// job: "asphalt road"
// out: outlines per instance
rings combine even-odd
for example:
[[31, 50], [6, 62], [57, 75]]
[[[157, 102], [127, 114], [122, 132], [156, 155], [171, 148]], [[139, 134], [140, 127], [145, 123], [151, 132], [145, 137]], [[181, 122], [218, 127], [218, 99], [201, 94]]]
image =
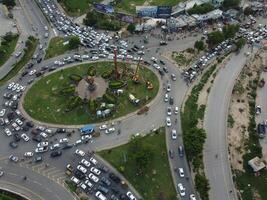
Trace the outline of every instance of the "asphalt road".
[[204, 121], [204, 126], [207, 133], [207, 137], [206, 142], [204, 148], [204, 154], [205, 172], [209, 180], [211, 189], [210, 192], [210, 199], [217, 199], [230, 200], [237, 199], [231, 173], [230, 164], [228, 158], [227, 135], [227, 125], [228, 109], [231, 95], [235, 80], [245, 63], [247, 57], [243, 54], [248, 50], [245, 48], [237, 55], [232, 55], [230, 60], [225, 67], [221, 68], [215, 79], [210, 91], [208, 99]]

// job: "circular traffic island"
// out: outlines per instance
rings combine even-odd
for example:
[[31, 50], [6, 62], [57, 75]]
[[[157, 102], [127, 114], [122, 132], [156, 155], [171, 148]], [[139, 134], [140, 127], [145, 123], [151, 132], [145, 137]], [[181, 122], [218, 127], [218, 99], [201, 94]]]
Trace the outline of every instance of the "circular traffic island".
[[145, 67], [127, 63], [118, 63], [116, 68], [113, 62], [97, 62], [93, 63], [83, 64], [77, 66], [67, 67], [48, 74], [40, 79], [29, 88], [22, 99], [22, 105], [27, 114], [34, 119], [42, 122], [55, 124], [76, 125], [91, 123], [96, 123], [120, 117], [128, 114], [142, 108], [148, 103], [157, 95], [159, 88], [159, 83], [158, 76], [153, 72]]

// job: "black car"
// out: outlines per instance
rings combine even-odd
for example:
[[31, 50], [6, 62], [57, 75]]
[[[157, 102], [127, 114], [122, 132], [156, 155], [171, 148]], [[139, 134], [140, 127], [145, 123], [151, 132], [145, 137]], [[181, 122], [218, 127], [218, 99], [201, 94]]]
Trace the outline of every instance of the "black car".
[[38, 142], [38, 143], [42, 141], [42, 137], [40, 135], [36, 135], [32, 137], [32, 140]]
[[40, 162], [43, 160], [42, 156], [37, 156], [39, 157], [35, 157], [34, 160], [35, 163]]
[[163, 71], [166, 73], [168, 73], [168, 69], [165, 67], [163, 67]]
[[63, 150], [72, 148], [74, 146], [71, 144], [65, 144], [62, 148]]
[[170, 97], [169, 102], [170, 105], [173, 105], [174, 101], [173, 97]]
[[105, 166], [101, 164], [99, 164], [98, 167], [100, 170], [106, 173], [109, 172], [109, 169]]
[[42, 58], [38, 58], [37, 61], [37, 63], [40, 63], [42, 60]]
[[31, 69], [32, 68], [34, 64], [33, 63], [29, 63], [27, 67], [29, 69]]
[[13, 136], [15, 141], [18, 142], [19, 142], [21, 138], [19, 134], [17, 133], [16, 132]]
[[18, 143], [14, 142], [16, 141], [11, 141], [9, 144], [9, 146], [13, 148], [17, 148], [18, 147]]
[[127, 195], [121, 194], [120, 196], [120, 200], [128, 200], [128, 197], [125, 196]]
[[27, 126], [32, 128], [34, 126], [33, 122], [30, 121], [26, 122], [26, 124]]
[[160, 63], [163, 65], [165, 65], [165, 62], [162, 60], [160, 60]]
[[79, 171], [80, 170], [75, 170], [74, 174], [75, 176], [76, 177], [81, 180], [85, 178], [85, 174]]
[[101, 185], [99, 185], [97, 189], [103, 193], [107, 194], [109, 191], [109, 189]]
[[7, 117], [9, 121], [12, 121], [15, 117], [15, 113], [13, 112], [11, 112], [7, 114]]
[[112, 180], [116, 183], [120, 183], [121, 179], [120, 181], [120, 178], [113, 173], [110, 173], [109, 176], [110, 179]]
[[25, 125], [22, 127], [23, 132], [24, 131], [28, 131], [29, 129], [29, 127]]
[[117, 190], [117, 189], [112, 187], [111, 190], [114, 194], [119, 194], [119, 190]]
[[66, 129], [62, 128], [58, 128], [56, 131], [56, 133], [66, 133]]
[[22, 72], [21, 76], [23, 77], [28, 74], [28, 71], [23, 71], [25, 72]]
[[164, 74], [164, 72], [163, 71], [159, 69], [158, 71], [161, 76], [165, 75]]
[[58, 157], [62, 155], [62, 151], [54, 151], [49, 155], [52, 157]]
[[112, 185], [111, 184], [111, 183], [107, 178], [103, 177], [101, 178], [101, 182], [108, 186]]

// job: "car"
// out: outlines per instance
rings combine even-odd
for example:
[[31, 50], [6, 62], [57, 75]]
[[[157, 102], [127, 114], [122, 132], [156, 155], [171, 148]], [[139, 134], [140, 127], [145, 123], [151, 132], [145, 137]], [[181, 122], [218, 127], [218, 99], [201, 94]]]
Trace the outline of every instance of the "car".
[[91, 172], [88, 176], [88, 178], [92, 180], [96, 183], [99, 181], [99, 178], [92, 173]]
[[45, 133], [50, 134], [52, 134], [53, 131], [51, 129], [47, 129], [46, 128]]
[[57, 144], [54, 144], [50, 146], [50, 150], [60, 149], [58, 148], [60, 148], [60, 144], [59, 143], [55, 143]]
[[24, 157], [32, 157], [33, 156], [33, 152], [25, 152], [24, 155]]
[[182, 168], [178, 168], [179, 174], [181, 178], [185, 176], [184, 173], [184, 169]]
[[80, 180], [77, 178], [73, 176], [72, 178], [71, 176], [71, 181], [77, 185], [80, 183]]
[[178, 190], [179, 192], [182, 197], [185, 196], [185, 189], [182, 184], [183, 183], [178, 183], [177, 188], [178, 186]]
[[121, 182], [121, 179], [113, 173], [112, 172], [109, 174], [109, 178], [114, 181], [114, 182], [118, 184], [119, 183]]
[[59, 140], [59, 143], [68, 143], [69, 139], [68, 141], [68, 138], [63, 138]]
[[190, 194], [190, 200], [197, 200], [194, 194]]
[[33, 122], [29, 121], [25, 123], [27, 124], [26, 125], [31, 128], [34, 126]]
[[5, 115], [6, 109], [2, 109], [0, 112], [0, 117], [3, 117]]
[[166, 123], [167, 127], [170, 127], [171, 125], [171, 121], [170, 117], [166, 117]]
[[28, 142], [30, 139], [26, 133], [22, 133], [24, 134], [21, 134], [21, 138], [25, 141]]
[[102, 192], [106, 194], [109, 192], [109, 189], [101, 185], [99, 185], [97, 189]]
[[173, 140], [177, 139], [177, 131], [174, 129], [172, 129], [171, 132], [171, 136]]
[[260, 106], [256, 106], [255, 111], [256, 109], [256, 113], [258, 116], [261, 112], [261, 107]]
[[38, 156], [34, 158], [34, 162], [36, 163], [41, 162], [43, 161], [43, 157], [42, 156]]
[[101, 173], [102, 172], [98, 169], [94, 167], [91, 167], [90, 171], [97, 175], [100, 175]]
[[83, 135], [81, 138], [82, 141], [89, 141], [92, 137], [92, 135]]
[[105, 177], [102, 177], [101, 180], [101, 182], [108, 186], [110, 186], [111, 185], [111, 181], [107, 180], [109, 179]]
[[42, 142], [41, 142], [37, 144], [37, 147], [46, 147], [50, 144], [46, 141]]
[[18, 143], [14, 141], [11, 141], [9, 144], [9, 146], [13, 148], [17, 148], [18, 147]]
[[95, 194], [95, 197], [100, 200], [107, 200], [107, 198], [99, 191], [98, 190]]
[[83, 159], [79, 162], [82, 164], [86, 167], [90, 167], [91, 163], [90, 165], [90, 162], [85, 159]]
[[17, 156], [11, 155], [9, 156], [9, 160], [10, 160], [14, 162], [18, 162], [19, 160], [19, 158]]
[[43, 153], [49, 150], [48, 149], [47, 147], [39, 147], [35, 149], [35, 152], [38, 153]]
[[170, 116], [171, 116], [172, 113], [171, 108], [171, 107], [167, 107], [167, 115]]
[[163, 65], [165, 65], [165, 62], [162, 60], [160, 60], [160, 63]]
[[9, 90], [13, 88], [11, 87], [13, 87], [15, 83], [14, 82], [10, 82], [12, 83], [9, 83], [7, 89], [9, 89]]
[[12, 133], [9, 128], [5, 128], [4, 132], [5, 132], [7, 136], [11, 136], [12, 134]]
[[81, 165], [78, 165], [77, 168], [78, 170], [85, 174], [86, 174], [87, 171], [88, 170]]
[[173, 105], [174, 101], [174, 99], [175, 98], [171, 97], [169, 99], [169, 104], [172, 105]]
[[50, 156], [53, 157], [58, 157], [62, 155], [62, 151], [58, 150], [59, 151], [55, 151], [51, 152]]
[[166, 92], [170, 92], [171, 90], [171, 84], [167, 84], [166, 90], [168, 91]]
[[30, 77], [31, 76], [34, 75], [36, 73], [36, 69], [32, 70], [29, 72]]
[[64, 150], [69, 149], [73, 147], [73, 144], [63, 144], [65, 145], [61, 148]]
[[113, 127], [110, 128], [105, 130], [105, 134], [109, 134], [115, 132], [115, 128]]
[[176, 105], [174, 109], [174, 114], [177, 115], [179, 111], [178, 107]]
[[172, 160], [174, 157], [174, 151], [173, 150], [169, 150], [169, 155]]
[[169, 100], [169, 95], [166, 93], [164, 97], [164, 102], [168, 102]]
[[41, 132], [40, 135], [41, 136], [45, 139], [49, 136], [44, 132]]
[[100, 126], [99, 129], [100, 130], [106, 130], [107, 128], [107, 126], [108, 125], [104, 124]]
[[182, 147], [181, 144], [178, 148], [178, 152], [180, 157], [183, 157], [184, 153], [183, 145]]
[[0, 176], [1, 178], [4, 174], [4, 172], [2, 168], [0, 166]]
[[95, 166], [96, 165], [98, 164], [98, 161], [94, 158], [92, 157], [89, 159], [91, 163], [92, 162]]
[[37, 135], [36, 135], [32, 137], [32, 140], [38, 142], [38, 143], [42, 141], [42, 140], [41, 136]]
[[21, 140], [21, 136], [17, 133], [16, 133], [13, 135], [15, 142], [19, 142]]
[[132, 200], [137, 200], [137, 198], [131, 193], [133, 192], [128, 191], [126, 194], [129, 199]]
[[5, 124], [5, 122], [3, 118], [0, 118], [0, 126], [6, 125]]
[[85, 180], [85, 184], [89, 187], [92, 188], [94, 186], [89, 180]]
[[176, 75], [175, 74], [171, 74], [171, 77], [172, 81], [176, 81]]
[[87, 189], [87, 185], [81, 182], [78, 186], [79, 187], [83, 189], [85, 192]]
[[113, 193], [110, 198], [112, 199], [110, 200], [119, 200], [118, 196], [117, 198]]
[[76, 148], [75, 154], [80, 156], [83, 157], [85, 156], [85, 152], [81, 150], [77, 149]]
[[62, 128], [58, 128], [56, 131], [56, 133], [66, 133], [66, 129]]

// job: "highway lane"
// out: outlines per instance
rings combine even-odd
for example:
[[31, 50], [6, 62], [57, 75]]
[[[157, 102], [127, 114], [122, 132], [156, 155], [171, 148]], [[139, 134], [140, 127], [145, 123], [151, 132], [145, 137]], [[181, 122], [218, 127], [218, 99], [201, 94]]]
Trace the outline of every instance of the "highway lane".
[[232, 91], [236, 78], [244, 65], [246, 61], [246, 57], [243, 53], [247, 51], [247, 48], [245, 48], [237, 55], [232, 55], [230, 60], [225, 67], [221, 68], [215, 79], [210, 91], [207, 104], [206, 111], [204, 119], [204, 126], [207, 133], [207, 137], [206, 142], [204, 148], [204, 154], [205, 172], [209, 180], [211, 189], [210, 192], [210, 199], [226, 200], [230, 200], [237, 199], [235, 189], [232, 178], [232, 174], [228, 158], [227, 137], [227, 124], [228, 108]]

